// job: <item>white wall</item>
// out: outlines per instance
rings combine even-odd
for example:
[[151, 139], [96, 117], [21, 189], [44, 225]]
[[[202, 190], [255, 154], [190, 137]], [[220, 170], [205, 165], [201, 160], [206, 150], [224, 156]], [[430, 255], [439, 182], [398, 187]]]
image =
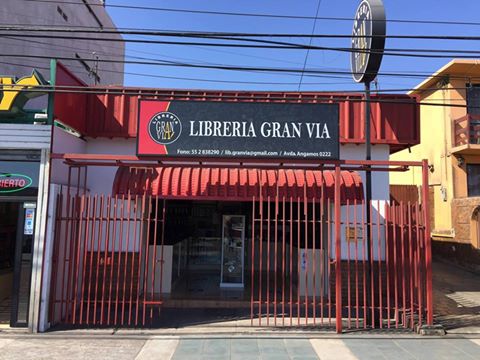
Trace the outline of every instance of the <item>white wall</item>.
[[[113, 139], [97, 138], [95, 139], [88, 139], [86, 146], [86, 153], [93, 154], [131, 155], [136, 155], [136, 139]], [[111, 194], [113, 182], [117, 169], [114, 165], [107, 167], [90, 167], [88, 173], [88, 179], [87, 181], [88, 187], [93, 194]]]
[[[52, 153], [86, 153], [86, 141], [67, 132], [58, 127], [54, 126], [53, 129]], [[51, 184], [68, 185], [68, 166], [64, 164], [64, 160], [58, 159], [52, 160]], [[75, 170], [72, 174], [71, 185], [77, 186], [77, 173]]]

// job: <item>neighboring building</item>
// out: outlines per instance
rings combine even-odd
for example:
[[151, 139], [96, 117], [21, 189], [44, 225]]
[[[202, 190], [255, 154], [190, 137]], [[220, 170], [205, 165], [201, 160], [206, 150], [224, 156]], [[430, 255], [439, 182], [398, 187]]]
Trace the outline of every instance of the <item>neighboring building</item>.
[[[466, 264], [470, 263], [480, 267], [480, 92], [480, 61], [456, 59], [446, 65], [416, 87], [410, 94], [418, 96], [421, 105], [421, 140], [420, 144], [391, 155], [390, 160], [401, 160], [428, 159], [430, 166], [429, 182], [430, 190], [431, 221], [434, 253], [446, 255]], [[390, 174], [390, 182], [392, 186], [415, 183], [420, 186], [421, 174], [413, 169], [406, 173]]]
[[[20, 37], [9, 31], [7, 36], [0, 36], [0, 47], [3, 51], [0, 55], [0, 75], [21, 77], [28, 76], [34, 67], [49, 81], [50, 58], [63, 57], [77, 59], [75, 60], [61, 60], [74, 74], [87, 84], [109, 84], [122, 85], [124, 77], [124, 63], [112, 63], [96, 62], [95, 59], [124, 60], [125, 45], [123, 41], [98, 41], [99, 38], [122, 40], [122, 35], [116, 34], [81, 33], [76, 34], [66, 33], [56, 33], [62, 36], [78, 36], [90, 38], [87, 40], [79, 40], [47, 38], [54, 33], [36, 32], [30, 34], [37, 35], [44, 35], [48, 37]], [[101, 0], [61, 0], [53, 2], [27, 2], [15, 0], [2, 0], [0, 11], [0, 25], [6, 25], [31, 27], [38, 26], [98, 29], [115, 29], [115, 25], [104, 7], [97, 5], [105, 3]], [[3, 54], [26, 55], [32, 57], [10, 57]], [[45, 58], [34, 58], [39, 55]]]
[[[28, 38], [12, 32], [0, 37], [0, 129], [0, 326], [28, 327], [32, 331], [37, 331], [39, 318], [41, 281], [43, 266], [44, 237], [47, 224], [47, 208], [49, 195], [50, 153], [52, 142], [52, 129], [59, 125], [54, 115], [54, 94], [38, 91], [34, 86], [63, 85], [123, 84], [124, 43], [120, 34], [84, 34], [89, 40], [38, 38], [32, 35], [52, 35], [34, 32]], [[104, 6], [91, 6], [104, 3], [97, 0], [70, 0], [50, 2], [29, 2], [14, 0], [1, 0], [0, 23], [4, 26], [45, 26], [103, 28], [116, 29]], [[63, 61], [79, 79], [73, 84], [65, 81], [66, 67], [50, 60], [56, 58], [74, 58]], [[100, 59], [111, 59], [120, 60], [119, 64], [95, 62], [96, 56]], [[71, 108], [72, 114], [83, 114], [85, 107]], [[100, 37], [121, 40], [113, 42], [98, 41]]]

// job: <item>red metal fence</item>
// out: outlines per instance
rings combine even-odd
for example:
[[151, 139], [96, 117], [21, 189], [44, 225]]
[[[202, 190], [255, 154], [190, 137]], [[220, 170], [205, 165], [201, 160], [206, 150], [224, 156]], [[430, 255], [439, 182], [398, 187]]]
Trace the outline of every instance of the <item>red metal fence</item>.
[[[326, 196], [321, 187], [318, 198], [307, 196], [307, 184], [303, 193], [264, 196], [262, 191], [252, 200], [251, 235], [248, 240], [249, 260], [250, 322], [252, 326], [299, 326], [334, 327], [338, 333], [346, 329], [387, 328], [413, 328], [424, 323], [433, 324], [431, 277], [430, 231], [428, 221], [428, 186], [423, 186], [422, 202], [392, 203], [386, 200], [374, 200], [367, 206], [363, 200], [341, 200], [340, 164], [335, 164], [335, 196]], [[69, 194], [58, 194], [56, 201], [55, 233], [49, 317], [52, 324], [67, 324], [79, 326], [148, 326], [161, 313], [164, 255], [164, 233], [166, 200], [150, 196]], [[425, 161], [423, 167], [423, 184], [428, 184], [428, 169]], [[370, 224], [366, 220], [366, 211], [370, 212]]]
[[[50, 320], [53, 324], [57, 323], [74, 325], [145, 326], [154, 317], [154, 310], [158, 310], [162, 302], [161, 298], [163, 251], [163, 227], [165, 212], [165, 202], [158, 198], [133, 196], [75, 195], [60, 193], [57, 198], [50, 309]], [[155, 290], [158, 281], [160, 285], [160, 292]], [[151, 245], [144, 240], [153, 238]]]

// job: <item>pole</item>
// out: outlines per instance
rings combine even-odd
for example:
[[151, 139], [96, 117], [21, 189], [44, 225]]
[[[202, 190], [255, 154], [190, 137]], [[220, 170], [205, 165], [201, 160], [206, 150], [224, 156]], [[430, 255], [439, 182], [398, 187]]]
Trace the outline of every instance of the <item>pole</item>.
[[[372, 189], [370, 166], [367, 165], [366, 170], [366, 231], [367, 259], [366, 257], [367, 265], [367, 269], [366, 280], [367, 286], [364, 290], [366, 293], [367, 303], [371, 305], [372, 312], [367, 308], [367, 314], [365, 314], [365, 321], [370, 324], [371, 318], [371, 314], [373, 315], [374, 306], [371, 291], [372, 268], [371, 263], [371, 249], [372, 251], [371, 242], [371, 222], [370, 205], [372, 194], [371, 195]], [[371, 119], [370, 98], [370, 82], [365, 82], [365, 133], [366, 155], [366, 160], [371, 161], [371, 124], [370, 117]]]

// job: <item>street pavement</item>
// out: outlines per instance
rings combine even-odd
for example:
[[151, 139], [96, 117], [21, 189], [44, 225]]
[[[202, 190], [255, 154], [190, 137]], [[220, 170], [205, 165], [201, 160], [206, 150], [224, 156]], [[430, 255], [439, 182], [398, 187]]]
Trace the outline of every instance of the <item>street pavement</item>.
[[37, 335], [15, 330], [0, 330], [0, 360], [82, 359], [147, 360], [182, 360], [186, 359], [213, 360], [222, 359], [237, 360], [288, 360], [292, 359], [305, 360], [318, 359], [327, 360], [386, 359], [390, 360], [429, 359], [480, 359], [480, 276], [460, 269], [450, 264], [437, 261], [433, 263], [435, 314], [435, 322], [444, 325], [448, 335], [439, 337], [427, 337], [408, 332], [390, 332], [386, 331], [349, 333], [341, 335], [325, 332], [291, 332], [274, 329], [264, 329], [257, 332], [233, 327], [194, 327], [174, 329], [106, 329], [54, 331]]
[[211, 360], [227, 359], [232, 360], [312, 360], [316, 359], [329, 360], [339, 359], [352, 360], [398, 359], [402, 360], [415, 359], [480, 359], [480, 336], [470, 337], [447, 336], [443, 337], [423, 337], [415, 335], [371, 335], [345, 336], [329, 335], [313, 337], [285, 336], [272, 335], [266, 336], [198, 336], [178, 337], [130, 335], [132, 336], [95, 334], [85, 335], [42, 335], [0, 334], [0, 359], [16, 360], [43, 359], [76, 359], [153, 360], [182, 360], [186, 359]]

